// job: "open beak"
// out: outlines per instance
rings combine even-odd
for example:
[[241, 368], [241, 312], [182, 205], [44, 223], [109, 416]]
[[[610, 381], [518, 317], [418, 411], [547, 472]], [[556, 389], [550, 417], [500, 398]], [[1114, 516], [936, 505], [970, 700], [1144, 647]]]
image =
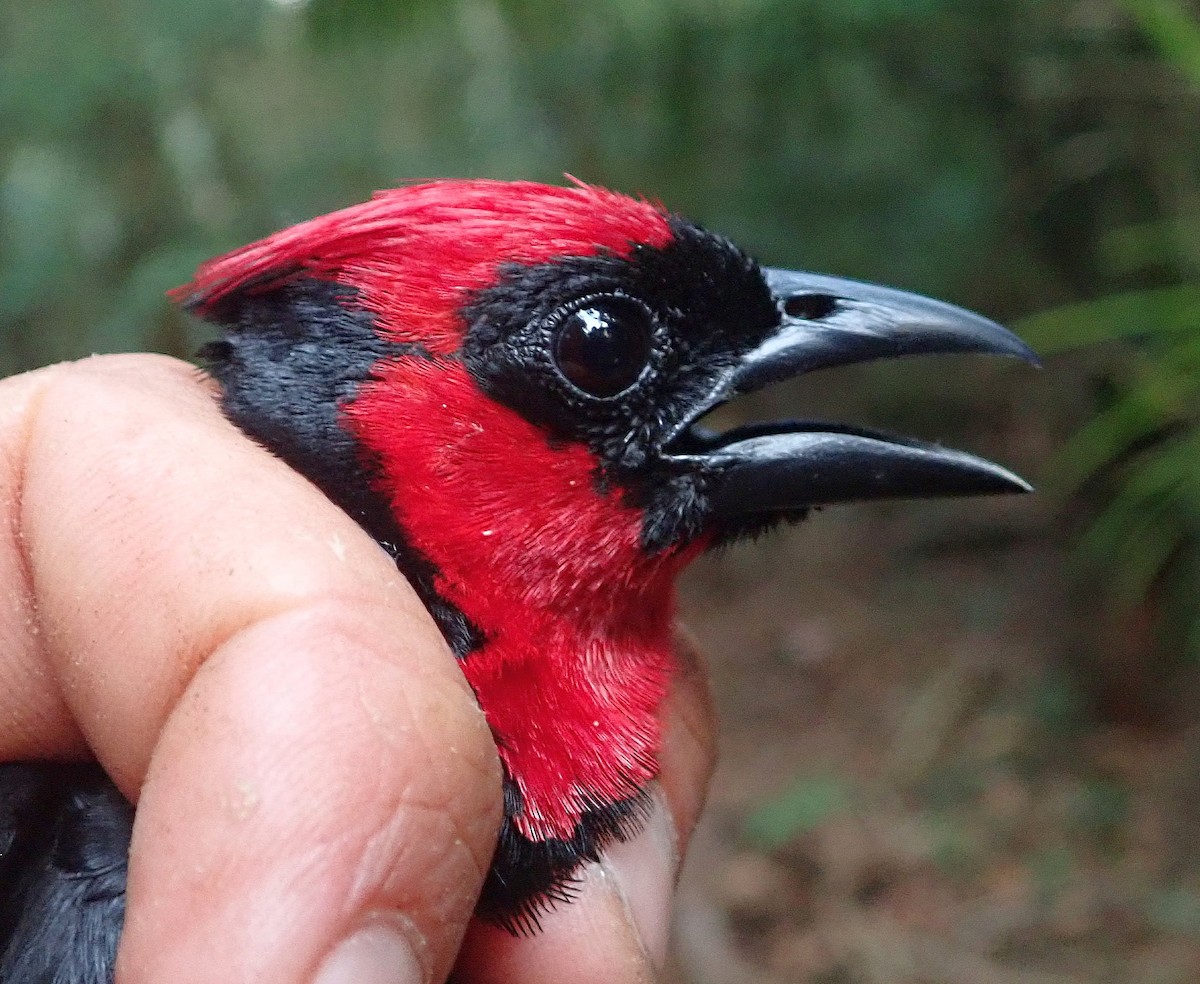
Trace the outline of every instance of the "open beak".
[[717, 516], [742, 516], [850, 501], [1028, 492], [1032, 488], [1014, 473], [981, 458], [935, 444], [845, 425], [803, 421], [751, 425], [721, 434], [706, 433], [694, 425], [701, 415], [736, 396], [796, 375], [834, 366], [902, 356], [948, 353], [979, 353], [1009, 356], [1037, 365], [1037, 357], [1028, 346], [1008, 330], [967, 310], [917, 295], [875, 285], [810, 273], [765, 269], [764, 274], [782, 315], [776, 329], [728, 370], [676, 430], [665, 447], [669, 458], [702, 469], [709, 477], [710, 504]]

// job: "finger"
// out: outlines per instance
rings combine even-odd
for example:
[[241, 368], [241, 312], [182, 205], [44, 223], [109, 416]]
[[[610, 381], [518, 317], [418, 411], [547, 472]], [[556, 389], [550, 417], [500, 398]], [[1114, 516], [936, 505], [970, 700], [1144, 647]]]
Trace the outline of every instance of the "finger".
[[[91, 749], [131, 798], [141, 794], [131, 859], [127, 919], [119, 963], [120, 981], [308, 981], [327, 959], [368, 981], [355, 961], [409, 951], [415, 980], [447, 971], [494, 844], [500, 797], [494, 747], [471, 693], [426, 613], [382, 550], [306, 482], [225, 423], [193, 369], [167, 359], [127, 357], [91, 360], [58, 371], [43, 385], [26, 427], [18, 515], [27, 580], [37, 604], [36, 644], [51, 690], [57, 689]], [[72, 734], [64, 727], [49, 737], [69, 751]]]
[[663, 790], [679, 843], [685, 846], [703, 809], [717, 754], [717, 718], [707, 670], [695, 639], [685, 627], [677, 625], [675, 639], [676, 671], [661, 713], [664, 724], [664, 740], [660, 758], [662, 767], [659, 782]]
[[[163, 357], [133, 356], [93, 359], [49, 370], [25, 431], [18, 522], [30, 590], [36, 598], [38, 648], [48, 670], [41, 685], [59, 690], [90, 745], [127, 794], [134, 797], [165, 718], [203, 659], [234, 634], [262, 618], [321, 600], [340, 598], [393, 609], [435, 646], [438, 635], [386, 556], [356, 526], [301, 477], [242, 437], [220, 414], [212, 394], [193, 367]], [[49, 733], [30, 749], [3, 749], [9, 755], [52, 746], [57, 736]]]
[[655, 980], [665, 961], [669, 937], [671, 902], [680, 859], [702, 807], [715, 756], [715, 716], [706, 678], [691, 638], [681, 631], [676, 639], [680, 666], [660, 713], [664, 723], [661, 778], [651, 791], [650, 812], [642, 829], [628, 841], [610, 846], [600, 863], [587, 866], [581, 874], [577, 899], [542, 913], [539, 932], [520, 938], [477, 920], [470, 925], [453, 980], [462, 984], [537, 984], [564, 981], [622, 984]]
[[0, 706], [0, 761], [9, 761], [40, 752], [42, 756], [75, 757], [86, 754], [86, 745], [47, 666], [40, 637], [37, 610], [30, 581], [22, 523], [26, 450], [29, 443], [29, 431], [43, 392], [54, 376], [53, 368], [0, 380], [0, 579]]
[[129, 908], [119, 964], [122, 982], [256, 981], [311, 982], [324, 963], [346, 964], [337, 983], [441, 980], [449, 968], [488, 865], [496, 832], [498, 783], [487, 727], [460, 692], [390, 618], [360, 606], [333, 603], [275, 616], [237, 634], [206, 660], [167, 722], [144, 784], [136, 821], [129, 880]]

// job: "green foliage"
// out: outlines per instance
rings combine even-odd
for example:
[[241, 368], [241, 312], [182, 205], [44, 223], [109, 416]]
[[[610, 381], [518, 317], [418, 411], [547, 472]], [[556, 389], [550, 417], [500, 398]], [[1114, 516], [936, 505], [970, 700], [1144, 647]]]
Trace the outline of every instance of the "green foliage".
[[743, 832], [748, 842], [762, 849], [772, 849], [780, 847], [794, 837], [812, 830], [848, 810], [851, 798], [844, 782], [834, 776], [798, 777], [783, 793], [760, 806], [746, 821]]
[[1200, 21], [1188, 6], [1178, 0], [1123, 0], [1123, 4], [1134, 17], [1145, 32], [1159, 48], [1169, 63], [1192, 80], [1193, 84], [1200, 85]]
[[[1162, 219], [1118, 230], [1108, 238], [1106, 256], [1124, 274], [1146, 273], [1176, 281], [1171, 285], [1126, 290], [1097, 300], [1066, 305], [1026, 320], [1020, 328], [1029, 340], [1046, 354], [1108, 342], [1107, 388], [1099, 412], [1074, 434], [1059, 456], [1049, 489], [1064, 499], [1100, 489], [1101, 503], [1080, 542], [1080, 554], [1091, 567], [1107, 571], [1111, 597], [1126, 607], [1159, 595], [1167, 629], [1193, 658], [1200, 658], [1200, 479], [1200, 237], [1200, 214], [1194, 207], [1200, 192], [1200, 177], [1193, 171], [1179, 211]], [[1200, 21], [1172, 0], [1126, 0], [1127, 6], [1172, 66], [1200, 84]]]
[[438, 174], [559, 179], [563, 173], [653, 195], [743, 241], [770, 260], [910, 284], [937, 293], [964, 294], [1002, 238], [1003, 153], [986, 94], [1002, 42], [1029, 0], [982, 5], [967, 15], [951, 0], [792, 3], [787, 0], [681, 0], [562, 5], [529, 0], [391, 3], [342, 0], [111, 0], [102, 4], [43, 0], [0, 7], [0, 199], [0, 372], [95, 350], [185, 345], [187, 330], [161, 297], [190, 257], [215, 253], [295, 220], [360, 199], [376, 188]]
[[438, 6], [437, 0], [407, 0], [400, 2], [393, 0], [312, 0], [303, 6], [310, 35], [319, 42], [333, 43], [387, 41], [412, 28], [418, 16]]
[[[42, 0], [0, 8], [0, 372], [100, 349], [186, 345], [188, 332], [161, 296], [194, 256], [212, 254], [288, 223], [415, 177], [470, 174], [557, 180], [563, 172], [652, 195], [740, 239], [768, 260], [895, 282], [984, 306], [1000, 316], [1075, 293], [1075, 283], [1095, 276], [1100, 244], [1111, 230], [1154, 220], [1161, 176], [1192, 162], [1191, 119], [1174, 118], [1169, 101], [1096, 102], [1095, 92], [1140, 75], [1144, 60], [1109, 0], [1081, 20], [1036, 0], [995, 0], [967, 6], [950, 0], [664, 0], [562, 5], [541, 0], [367, 0]], [[1168, 0], [1144, 0], [1144, 22], [1175, 23]]]

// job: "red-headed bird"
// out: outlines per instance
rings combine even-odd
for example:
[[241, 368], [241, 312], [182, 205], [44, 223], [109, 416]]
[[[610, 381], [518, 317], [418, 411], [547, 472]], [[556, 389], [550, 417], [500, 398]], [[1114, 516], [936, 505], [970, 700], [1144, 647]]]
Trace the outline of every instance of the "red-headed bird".
[[[206, 264], [175, 297], [225, 333], [203, 352], [230, 420], [319, 486], [396, 559], [445, 635], [490, 724], [503, 766], [505, 811], [498, 847], [479, 902], [480, 915], [511, 928], [532, 928], [543, 905], [568, 898], [575, 869], [636, 828], [659, 763], [658, 709], [671, 677], [675, 580], [682, 568], [703, 550], [839, 501], [1026, 491], [1029, 486], [1005, 469], [960, 451], [839, 424], [787, 421], [712, 433], [699, 421], [732, 397], [803, 372], [866, 360], [930, 353], [996, 353], [1034, 361], [1031, 351], [1011, 333], [974, 313], [911, 294], [838, 278], [762, 267], [731, 243], [648, 202], [577, 183], [570, 187], [477, 180], [432, 182], [381, 193], [368, 202], [306, 222]], [[91, 781], [90, 798], [70, 816], [76, 830], [99, 829], [89, 863], [125, 857], [130, 809], [102, 779], [75, 766], [7, 766], [10, 789], [41, 789], [41, 808]], [[56, 945], [43, 922], [9, 931], [0, 981], [17, 981], [11, 968], [22, 952]], [[32, 850], [21, 870], [54, 899], [62, 874]], [[33, 890], [0, 865], [0, 887], [16, 905]], [[122, 909], [115, 903], [104, 913], [114, 948]], [[18, 842], [29, 819], [16, 808], [6, 820]]]

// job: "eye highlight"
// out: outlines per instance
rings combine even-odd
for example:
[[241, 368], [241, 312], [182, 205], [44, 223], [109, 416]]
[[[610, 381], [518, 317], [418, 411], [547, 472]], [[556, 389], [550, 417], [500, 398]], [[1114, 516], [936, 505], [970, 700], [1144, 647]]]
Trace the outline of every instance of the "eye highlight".
[[599, 398], [613, 397], [630, 388], [641, 376], [650, 360], [653, 342], [654, 322], [650, 312], [634, 299], [617, 295], [609, 295], [589, 299], [577, 305], [560, 318], [555, 326], [552, 351], [556, 366], [566, 380], [585, 394]]

